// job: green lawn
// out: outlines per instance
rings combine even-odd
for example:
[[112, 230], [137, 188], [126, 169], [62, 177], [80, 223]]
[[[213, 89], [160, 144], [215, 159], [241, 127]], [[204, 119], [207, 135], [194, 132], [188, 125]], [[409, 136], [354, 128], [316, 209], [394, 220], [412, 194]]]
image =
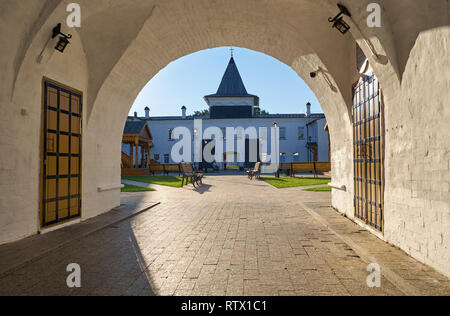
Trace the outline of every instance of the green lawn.
[[332, 180], [329, 178], [283, 178], [267, 177], [263, 177], [260, 179], [266, 182], [279, 189], [296, 187], [300, 187], [318, 185], [322, 185], [327, 184]]
[[122, 177], [122, 179], [132, 181], [140, 182], [144, 183], [160, 185], [165, 186], [180, 188], [182, 183], [182, 178], [180, 177], [168, 176], [124, 176], [126, 177]]
[[331, 192], [332, 190], [332, 188], [328, 186], [326, 187], [321, 187], [306, 189], [303, 191], [319, 192]]
[[125, 187], [121, 189], [121, 192], [127, 192], [125, 193], [136, 192], [140, 192], [155, 191], [155, 190], [151, 188], [147, 188], [131, 185], [125, 184], [124, 183]]

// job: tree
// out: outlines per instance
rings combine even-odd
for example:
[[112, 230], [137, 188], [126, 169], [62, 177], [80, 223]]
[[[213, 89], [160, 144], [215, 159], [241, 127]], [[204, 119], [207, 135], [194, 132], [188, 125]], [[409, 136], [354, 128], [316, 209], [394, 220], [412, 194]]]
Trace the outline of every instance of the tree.
[[210, 113], [209, 109], [205, 109], [207, 110], [200, 111], [196, 111], [194, 112], [194, 116], [209, 116], [210, 114]]
[[269, 115], [269, 112], [258, 107], [255, 107], [254, 114], [257, 115]]

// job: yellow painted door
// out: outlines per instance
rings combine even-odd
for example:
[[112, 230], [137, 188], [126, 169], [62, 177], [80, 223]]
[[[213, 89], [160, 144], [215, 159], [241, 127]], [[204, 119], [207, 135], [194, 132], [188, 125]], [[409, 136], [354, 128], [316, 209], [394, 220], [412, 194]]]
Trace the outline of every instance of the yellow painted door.
[[46, 227], [70, 220], [81, 216], [81, 157], [82, 121], [82, 95], [74, 90], [47, 80], [44, 80], [43, 115], [42, 178], [41, 225]]

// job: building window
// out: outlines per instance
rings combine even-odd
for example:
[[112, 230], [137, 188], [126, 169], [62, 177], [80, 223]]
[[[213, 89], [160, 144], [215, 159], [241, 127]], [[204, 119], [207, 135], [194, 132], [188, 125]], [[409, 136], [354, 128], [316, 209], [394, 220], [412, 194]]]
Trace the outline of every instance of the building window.
[[173, 137], [173, 133], [174, 129], [169, 129], [169, 141], [173, 141], [174, 140]]
[[164, 155], [164, 163], [167, 164], [170, 162], [170, 158], [169, 154], [165, 154], [167, 155]]
[[298, 139], [301, 140], [305, 140], [305, 127], [298, 127]]
[[155, 154], [154, 156], [154, 160], [158, 162], [160, 161], [160, 155], [159, 154]]
[[285, 163], [286, 161], [286, 153], [280, 153], [280, 161], [281, 163]]
[[293, 162], [300, 162], [300, 153], [297, 152], [293, 154]]
[[285, 140], [287, 139], [286, 134], [286, 128], [284, 127], [280, 127], [280, 138], [281, 140]]

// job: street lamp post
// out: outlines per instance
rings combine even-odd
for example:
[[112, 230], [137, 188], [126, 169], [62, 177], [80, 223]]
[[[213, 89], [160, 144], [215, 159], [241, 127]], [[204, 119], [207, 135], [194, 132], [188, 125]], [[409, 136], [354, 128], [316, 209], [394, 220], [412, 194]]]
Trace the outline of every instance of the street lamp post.
[[275, 156], [277, 167], [276, 177], [279, 178], [280, 176], [280, 172], [278, 162], [279, 162], [279, 158], [278, 141], [278, 135], [277, 130], [278, 132], [278, 126], [277, 122], [274, 122], [273, 125], [275, 132], [275, 152], [276, 150]]
[[193, 141], [194, 145], [193, 152], [193, 157], [194, 157], [192, 162], [195, 167], [197, 167], [196, 164], [197, 150], [197, 145], [198, 129], [196, 128], [194, 128], [193, 133], [194, 134]]

